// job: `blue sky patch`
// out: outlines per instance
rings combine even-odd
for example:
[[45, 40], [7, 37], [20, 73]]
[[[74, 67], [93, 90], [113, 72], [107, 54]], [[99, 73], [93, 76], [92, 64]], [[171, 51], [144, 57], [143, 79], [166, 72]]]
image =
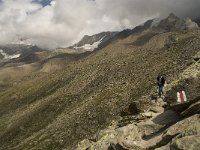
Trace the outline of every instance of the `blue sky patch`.
[[44, 7], [50, 4], [52, 0], [33, 0], [33, 2], [39, 3]]

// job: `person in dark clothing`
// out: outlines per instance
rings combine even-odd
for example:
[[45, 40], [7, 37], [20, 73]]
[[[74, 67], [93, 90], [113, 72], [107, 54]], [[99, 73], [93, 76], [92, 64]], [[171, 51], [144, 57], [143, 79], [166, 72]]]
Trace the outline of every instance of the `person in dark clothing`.
[[164, 91], [163, 91], [165, 83], [165, 78], [161, 75], [160, 74], [157, 78], [158, 90], [158, 94], [160, 98], [162, 95], [164, 95]]

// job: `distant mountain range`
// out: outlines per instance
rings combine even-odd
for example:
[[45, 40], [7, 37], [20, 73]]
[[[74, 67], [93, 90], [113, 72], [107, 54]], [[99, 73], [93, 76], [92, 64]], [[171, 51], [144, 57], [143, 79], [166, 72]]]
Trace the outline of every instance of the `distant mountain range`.
[[[143, 24], [135, 27], [136, 28], [130, 29], [126, 29], [122, 31], [117, 32], [113, 32], [107, 31], [109, 32], [103, 32], [89, 36], [90, 35], [85, 35], [80, 41], [76, 43], [73, 46], [67, 47], [81, 53], [88, 51], [93, 51], [93, 50], [102, 48], [109, 44], [111, 42], [115, 40], [127, 37], [132, 34], [141, 32], [148, 29], [153, 29], [160, 30], [160, 32], [179, 31], [187, 30], [190, 29], [194, 28], [198, 28], [198, 25], [200, 25], [200, 19], [196, 19], [195, 22], [188, 18], [184, 19], [182, 19], [171, 13], [167, 18], [163, 19], [152, 19], [147, 21]], [[5, 58], [13, 58], [10, 56], [18, 55], [23, 56], [33, 52], [41, 51], [41, 49], [35, 45], [30, 44], [26, 38], [19, 38], [19, 42], [17, 43], [10, 44], [6, 45], [0, 45], [0, 60], [4, 58], [6, 53], [8, 57]]]
[[31, 45], [19, 44], [11, 44], [7, 45], [0, 45], [0, 49], [1, 49], [6, 53], [9, 55], [18, 54], [23, 54], [37, 51], [41, 51], [41, 49], [39, 47]]
[[[136, 28], [130, 29], [126, 29], [120, 32], [102, 32], [94, 35], [88, 36], [90, 35], [85, 35], [79, 42], [68, 48], [56, 50], [55, 51], [59, 52], [64, 51], [64, 53], [78, 53], [91, 52], [95, 50], [103, 48], [115, 41], [121, 39], [128, 37], [130, 35], [142, 32], [149, 29], [158, 30], [156, 31], [163, 32], [182, 31], [191, 29], [196, 28], [198, 28], [198, 24], [200, 23], [200, 19], [195, 20], [195, 22], [188, 18], [186, 19], [182, 19], [171, 13], [167, 18], [163, 19], [152, 19], [147, 21], [143, 24], [135, 27]], [[16, 62], [20, 62], [31, 63], [35, 61], [37, 61], [36, 55], [33, 53], [37, 52], [44, 51], [43, 50], [35, 45], [29, 44], [28, 39], [24, 38], [19, 40], [21, 42], [5, 45], [0, 45], [0, 62], [11, 61], [12, 59]]]
[[[0, 45], [0, 63], [1, 63], [3, 62], [4, 64], [11, 61], [17, 62], [30, 63], [35, 61], [36, 60], [33, 56], [35, 52], [38, 52], [43, 51], [42, 49], [38, 47], [33, 45], [17, 44], [10, 44], [8, 45]], [[1, 66], [2, 64], [0, 64]], [[32, 57], [29, 57], [30, 56]]]
[[132, 34], [144, 31], [151, 28], [159, 30], [162, 32], [179, 31], [190, 30], [188, 29], [198, 28], [198, 23], [200, 23], [200, 20], [198, 20], [197, 19], [197, 23], [195, 22], [188, 18], [184, 19], [182, 19], [176, 16], [175, 14], [171, 13], [167, 18], [163, 19], [154, 19], [146, 21], [143, 25], [136, 26], [135, 28], [131, 29], [126, 29], [120, 32], [104, 32], [96, 34], [91, 36], [85, 35], [78, 43], [74, 44], [71, 48], [78, 49], [76, 50], [83, 49], [86, 51], [92, 51], [95, 49], [104, 47], [112, 41], [118, 39], [127, 37]]

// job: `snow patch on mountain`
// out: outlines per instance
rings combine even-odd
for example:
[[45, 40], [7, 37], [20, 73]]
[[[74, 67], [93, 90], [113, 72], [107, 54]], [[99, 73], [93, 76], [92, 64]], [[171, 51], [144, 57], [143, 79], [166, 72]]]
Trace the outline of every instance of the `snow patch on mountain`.
[[96, 48], [98, 48], [98, 46], [106, 36], [102, 37], [99, 41], [95, 42], [92, 44], [86, 44], [80, 47], [73, 47], [76, 49], [83, 49], [88, 51], [92, 51]]
[[20, 57], [21, 54], [10, 55], [6, 54], [3, 50], [0, 49], [1, 56], [2, 54], [4, 58], [2, 59], [12, 59]]

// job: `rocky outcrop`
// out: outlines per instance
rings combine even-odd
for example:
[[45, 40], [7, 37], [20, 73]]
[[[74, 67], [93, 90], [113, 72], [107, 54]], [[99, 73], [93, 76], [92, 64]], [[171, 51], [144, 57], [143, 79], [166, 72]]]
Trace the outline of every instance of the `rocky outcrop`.
[[194, 116], [187, 118], [177, 123], [169, 128], [163, 133], [162, 138], [157, 144], [156, 146], [150, 148], [152, 149], [158, 147], [160, 146], [158, 145], [166, 145], [156, 150], [165, 150], [163, 149], [170, 150], [172, 149], [177, 150], [184, 149], [184, 150], [188, 149], [195, 150], [199, 148], [195, 146], [199, 146], [200, 127], [200, 115], [194, 115]]
[[[197, 114], [178, 122], [175, 124], [171, 126], [163, 132], [161, 140], [157, 142], [154, 146], [151, 146], [147, 149], [166, 150], [172, 150], [170, 149], [176, 150], [180, 150], [185, 149], [183, 150], [189, 149], [194, 150], [198, 149], [200, 142], [199, 144], [200, 130], [200, 115], [198, 114]], [[162, 146], [163, 145], [165, 146]], [[159, 147], [161, 148], [158, 148]]]
[[122, 127], [119, 127], [117, 121], [107, 129], [99, 132], [96, 136], [95, 140], [90, 140], [86, 139], [79, 143], [77, 150], [108, 150], [106, 149], [115, 150], [141, 150], [145, 149], [154, 150], [152, 149], [161, 150], [172, 150], [170, 149], [177, 150], [188, 149], [195, 150], [199, 146], [200, 128], [200, 115], [196, 114], [190, 117], [181, 120], [180, 116], [174, 111], [168, 110], [168, 111], [161, 113], [156, 114], [152, 112], [148, 112], [148, 114], [151, 113], [153, 114], [150, 116], [145, 113], [146, 117], [151, 119], [144, 119], [137, 123], [135, 122], [126, 125]]
[[194, 22], [190, 19], [188, 18], [186, 19], [182, 19], [176, 16], [172, 13], [165, 19], [161, 20], [157, 27], [158, 28], [162, 29], [166, 31], [181, 31], [193, 29], [198, 28], [198, 24]]
[[[106, 129], [99, 132], [95, 135], [95, 140], [87, 139], [79, 143], [77, 150], [105, 150], [109, 149], [110, 150], [196, 150], [199, 148], [200, 144], [200, 97], [198, 97], [198, 91], [199, 85], [196, 81], [200, 78], [194, 78], [189, 80], [188, 88], [197, 92], [195, 93], [188, 94], [188, 97], [193, 99], [185, 103], [171, 103], [169, 101], [166, 108], [162, 107], [166, 105], [161, 104], [164, 103], [162, 98], [154, 98], [152, 101], [150, 96], [144, 96], [136, 102], [131, 103], [121, 118], [114, 122]], [[167, 92], [169, 94], [175, 88], [173, 88]], [[167, 96], [164, 100], [168, 101]], [[194, 83], [194, 79], [197, 84], [192, 84]], [[156, 100], [154, 103], [154, 99]]]

